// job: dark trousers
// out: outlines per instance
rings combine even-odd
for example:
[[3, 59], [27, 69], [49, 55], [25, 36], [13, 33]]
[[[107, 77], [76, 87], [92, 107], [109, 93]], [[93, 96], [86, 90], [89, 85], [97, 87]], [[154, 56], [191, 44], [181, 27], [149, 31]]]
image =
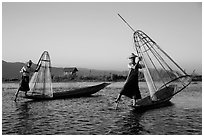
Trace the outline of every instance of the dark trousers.
[[26, 91], [26, 92], [30, 90], [29, 85], [29, 76], [22, 76], [22, 81], [21, 79], [19, 90], [22, 91]]

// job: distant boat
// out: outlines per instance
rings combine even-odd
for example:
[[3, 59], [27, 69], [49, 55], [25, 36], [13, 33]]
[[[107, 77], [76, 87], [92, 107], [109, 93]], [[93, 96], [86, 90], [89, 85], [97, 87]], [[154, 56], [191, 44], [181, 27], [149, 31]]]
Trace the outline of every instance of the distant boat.
[[[184, 89], [190, 84], [192, 79], [192, 75], [187, 74], [166, 52], [160, 48], [161, 47], [147, 35], [142, 31], [140, 30], [135, 31], [122, 17], [118, 14], [121, 18], [134, 32], [133, 36], [134, 40], [134, 45], [137, 55], [138, 55], [142, 58], [141, 62], [144, 67], [142, 70], [143, 70], [144, 77], [146, 81], [149, 92], [149, 95], [148, 95], [137, 102], [135, 106], [131, 106], [137, 109], [148, 109], [157, 107], [169, 102], [172, 97]], [[125, 83], [126, 84], [131, 80], [127, 80], [129, 79], [131, 75], [131, 71]], [[134, 92], [138, 92], [136, 91], [131, 91]]]
[[36, 100], [49, 100], [66, 98], [75, 97], [89, 96], [99, 91], [109, 85], [111, 83], [104, 83], [106, 82], [97, 85], [91, 86], [75, 89], [64, 91], [58, 92], [54, 92], [52, 87], [51, 72], [51, 62], [50, 57], [47, 51], [44, 51], [39, 60], [37, 67], [41, 66], [40, 67], [39, 71], [34, 73], [30, 81], [29, 85], [30, 89], [24, 97], [25, 98]]
[[80, 88], [78, 88], [70, 90], [58, 92], [54, 92], [53, 95], [53, 97], [49, 97], [45, 96], [38, 94], [40, 95], [35, 94], [37, 95], [31, 95], [25, 96], [25, 98], [37, 100], [45, 100], [62, 99], [69, 98], [86, 97], [91, 96], [91, 95], [96, 93], [110, 84], [111, 83], [104, 83], [106, 82], [102, 83], [97, 85]]

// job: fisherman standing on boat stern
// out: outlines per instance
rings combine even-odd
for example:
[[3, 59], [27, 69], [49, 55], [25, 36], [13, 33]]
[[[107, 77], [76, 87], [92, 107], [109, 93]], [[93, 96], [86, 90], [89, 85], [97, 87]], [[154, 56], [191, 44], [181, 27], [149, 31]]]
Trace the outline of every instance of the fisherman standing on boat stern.
[[141, 99], [141, 96], [139, 88], [139, 82], [138, 77], [139, 79], [138, 72], [139, 74], [139, 69], [142, 69], [142, 67], [139, 62], [140, 62], [142, 58], [140, 57], [139, 57], [133, 53], [132, 53], [130, 57], [129, 56], [130, 63], [128, 65], [129, 70], [130, 68], [128, 76], [126, 80], [125, 84], [122, 89], [120, 93], [115, 102], [118, 103], [122, 95], [124, 95], [132, 99], [133, 101], [133, 106], [137, 106], [136, 105], [137, 100]]
[[25, 67], [24, 65], [20, 71], [20, 73], [22, 73], [21, 81], [20, 82], [20, 86], [15, 94], [15, 98], [14, 101], [16, 101], [19, 91], [23, 91], [25, 92], [25, 96], [27, 95], [27, 91], [28, 91], [30, 90], [29, 85], [29, 79], [32, 72], [39, 72], [37, 71], [41, 68], [40, 67], [39, 65], [37, 69], [35, 69], [31, 67], [33, 63], [32, 62], [30, 59], [26, 64]]

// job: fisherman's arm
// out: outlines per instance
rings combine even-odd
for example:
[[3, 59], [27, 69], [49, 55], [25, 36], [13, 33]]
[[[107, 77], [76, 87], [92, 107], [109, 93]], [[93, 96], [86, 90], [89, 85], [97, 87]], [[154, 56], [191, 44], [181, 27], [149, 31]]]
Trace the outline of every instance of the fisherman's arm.
[[41, 64], [38, 66], [37, 67], [35, 70], [35, 72], [38, 72], [41, 66]]
[[32, 67], [29, 68], [30, 73], [37, 72], [34, 70], [37, 70]]
[[128, 63], [128, 68], [131, 69], [135, 69], [135, 66], [137, 65], [129, 64]]
[[23, 66], [20, 71], [20, 73], [26, 72], [26, 70], [24, 66]]
[[136, 66], [138, 65], [138, 68], [141, 69], [145, 67], [144, 65], [139, 62], [142, 60], [142, 56], [141, 58], [140, 56]]
[[141, 69], [146, 67], [142, 64], [138, 64], [138, 68]]

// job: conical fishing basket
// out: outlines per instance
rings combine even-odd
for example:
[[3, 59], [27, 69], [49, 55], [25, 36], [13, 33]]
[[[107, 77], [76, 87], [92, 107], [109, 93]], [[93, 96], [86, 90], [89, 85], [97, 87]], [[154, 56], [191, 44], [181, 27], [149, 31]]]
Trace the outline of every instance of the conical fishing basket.
[[136, 51], [138, 55], [142, 57], [142, 61], [141, 62], [144, 66], [148, 72], [150, 76], [151, 77], [149, 81], [152, 83], [156, 91], [161, 90], [166, 87], [173, 86], [175, 87], [174, 94], [173, 92], [172, 96], [179, 92], [185, 88], [190, 84], [191, 80], [191, 76], [186, 73], [167, 53], [163, 50], [162, 50], [160, 46], [147, 35], [143, 32], [140, 30], [136, 30], [138, 31], [135, 31], [133, 36], [134, 38], [134, 42]]
[[41, 96], [43, 98], [52, 98], [53, 96], [52, 82], [51, 75], [51, 62], [50, 57], [47, 51], [44, 51], [39, 60], [38, 65], [37, 63], [37, 68], [40, 67], [38, 71], [39, 72], [35, 72], [32, 77], [29, 84], [30, 88], [30, 90], [27, 94], [30, 96]]

